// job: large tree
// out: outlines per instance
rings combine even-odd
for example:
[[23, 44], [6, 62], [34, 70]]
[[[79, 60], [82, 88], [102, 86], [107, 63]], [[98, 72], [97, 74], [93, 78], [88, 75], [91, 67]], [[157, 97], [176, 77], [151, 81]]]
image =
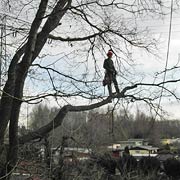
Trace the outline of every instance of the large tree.
[[[146, 1], [141, 1], [137, 0], [133, 1], [106, 0], [50, 0], [24, 1], [4, 1], [0, 2], [6, 7], [6, 12], [0, 13], [7, 23], [2, 26], [8, 31], [3, 31], [6, 36], [6, 41], [3, 41], [4, 36], [2, 36], [2, 45], [6, 45], [6, 59], [7, 75], [3, 75], [0, 111], [0, 146], [3, 147], [5, 132], [9, 123], [9, 150], [7, 158], [7, 162], [10, 170], [14, 166], [17, 161], [18, 147], [18, 143], [25, 143], [34, 139], [41, 138], [54, 128], [60, 126], [64, 118], [68, 112], [86, 111], [103, 106], [111, 102], [112, 99], [116, 99], [119, 104], [121, 99], [135, 101], [142, 100], [154, 107], [153, 100], [159, 98], [156, 93], [149, 92], [149, 87], [156, 87], [159, 91], [163, 88], [172, 95], [176, 95], [167, 88], [164, 84], [180, 81], [176, 79], [154, 83], [137, 83], [133, 73], [129, 69], [133, 63], [131, 50], [137, 48], [154, 53], [156, 45], [153, 37], [151, 38], [144, 29], [138, 27], [137, 18], [142, 17], [142, 19], [151, 16], [151, 17], [164, 15], [163, 10], [167, 11], [166, 4], [158, 0]], [[53, 121], [38, 129], [22, 137], [18, 138], [18, 124], [20, 111], [22, 103], [36, 103], [44, 98], [54, 97], [59, 107], [59, 111]], [[101, 83], [103, 74], [102, 70], [99, 66], [98, 59], [103, 59], [108, 49], [112, 49], [115, 54], [116, 63], [120, 74], [125, 80], [121, 85], [121, 92], [112, 97], [108, 97], [103, 94], [103, 89]], [[32, 96], [30, 97], [24, 88], [28, 86]], [[13, 39], [8, 36], [11, 32], [15, 39]], [[76, 102], [79, 97], [79, 104]], [[81, 102], [86, 103], [83, 106]]]

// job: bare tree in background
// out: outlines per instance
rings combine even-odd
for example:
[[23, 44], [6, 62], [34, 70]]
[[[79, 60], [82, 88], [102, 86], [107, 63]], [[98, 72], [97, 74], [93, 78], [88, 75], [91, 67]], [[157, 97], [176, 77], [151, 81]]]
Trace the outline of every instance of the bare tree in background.
[[[0, 118], [0, 150], [3, 150], [5, 132], [9, 123], [9, 148], [5, 166], [10, 171], [16, 164], [18, 157], [18, 144], [27, 142], [42, 137], [53, 129], [61, 125], [65, 116], [69, 112], [85, 111], [100, 107], [110, 103], [112, 99], [117, 99], [120, 104], [122, 99], [129, 101], [143, 101], [149, 104], [153, 109], [157, 106], [152, 102], [160, 97], [157, 94], [150, 92], [149, 86], [153, 90], [159, 91], [163, 88], [171, 95], [175, 96], [174, 92], [166, 88], [164, 84], [179, 82], [179, 79], [170, 79], [165, 82], [149, 83], [138, 83], [132, 80], [135, 76], [128, 69], [133, 63], [131, 56], [131, 48], [138, 48], [150, 52], [155, 53], [156, 41], [147, 34], [142, 28], [138, 28], [136, 19], [140, 17], [156, 16], [163, 16], [163, 9], [167, 10], [163, 1], [156, 0], [150, 1], [137, 1], [129, 2], [110, 0], [105, 1], [103, 0], [78, 1], [72, 0], [42, 0], [25, 2], [11, 0], [13, 1], [2, 1], [7, 7], [5, 12], [2, 11], [1, 16], [6, 17], [6, 41], [1, 45], [6, 45], [6, 54], [8, 58], [6, 61], [7, 71], [2, 77], [1, 91]], [[59, 111], [53, 121], [38, 129], [22, 137], [18, 138], [18, 124], [20, 111], [22, 103], [37, 103], [43, 99], [50, 97], [54, 97], [59, 107]], [[119, 75], [125, 78], [125, 82], [121, 84], [121, 89], [120, 93], [112, 97], [108, 97], [103, 94], [103, 89], [101, 83], [103, 74], [98, 62], [106, 53], [109, 48], [114, 50], [117, 64], [119, 68]], [[73, 99], [78, 97], [85, 105], [73, 103]], [[31, 93], [27, 93], [26, 88], [28, 86]], [[146, 89], [149, 93], [143, 93]], [[5, 174], [3, 170], [1, 176]]]

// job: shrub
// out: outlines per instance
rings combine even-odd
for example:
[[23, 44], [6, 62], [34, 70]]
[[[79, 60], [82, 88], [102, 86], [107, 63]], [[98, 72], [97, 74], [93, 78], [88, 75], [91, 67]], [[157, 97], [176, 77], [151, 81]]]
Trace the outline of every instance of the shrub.
[[133, 171], [137, 169], [137, 163], [136, 159], [132, 156], [128, 155], [121, 157], [120, 158], [117, 163], [117, 167], [122, 175], [123, 175], [129, 172]]
[[172, 159], [166, 159], [168, 160], [164, 161], [164, 164], [163, 162], [165, 173], [170, 177], [171, 177], [175, 178], [180, 177], [180, 161], [176, 159], [172, 158], [174, 159], [170, 158]]
[[139, 168], [140, 172], [146, 175], [152, 173], [150, 174], [154, 173], [156, 174], [159, 169], [160, 171], [160, 162], [157, 158], [153, 157], [144, 157], [140, 159], [139, 164]]

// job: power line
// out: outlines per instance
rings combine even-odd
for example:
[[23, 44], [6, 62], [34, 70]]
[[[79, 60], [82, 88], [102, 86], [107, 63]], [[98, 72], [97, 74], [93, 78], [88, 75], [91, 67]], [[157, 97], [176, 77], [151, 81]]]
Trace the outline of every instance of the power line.
[[[171, 9], [170, 18], [169, 27], [168, 42], [167, 53], [166, 58], [165, 69], [163, 79], [163, 81], [164, 83], [166, 79], [167, 68], [168, 64], [169, 56], [170, 43], [171, 39], [172, 25], [172, 21], [173, 7], [173, 0], [171, 0]], [[161, 101], [163, 92], [164, 84], [163, 82], [161, 92], [161, 93], [159, 101], [159, 103], [158, 108], [160, 105]]]
[[[170, 41], [171, 42], [172, 25], [172, 21], [173, 9], [173, 0], [171, 0], [171, 11], [170, 16], [169, 27], [168, 42], [166, 57], [165, 69], [163, 79], [163, 81], [164, 83], [166, 79], [167, 68], [169, 59]], [[158, 112], [160, 108], [162, 97], [164, 88], [164, 84], [163, 82], [162, 86], [160, 94], [159, 102], [158, 103], [156, 113], [154, 119], [153, 117], [152, 125], [150, 129], [151, 130], [154, 125], [154, 123], [158, 114]], [[150, 132], [149, 130], [149, 132], [148, 135]]]

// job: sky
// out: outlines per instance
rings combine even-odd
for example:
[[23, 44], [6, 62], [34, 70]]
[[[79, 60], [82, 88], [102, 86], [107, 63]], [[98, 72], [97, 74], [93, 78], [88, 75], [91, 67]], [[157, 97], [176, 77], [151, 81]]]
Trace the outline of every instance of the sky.
[[[137, 79], [138, 82], [143, 76], [143, 82], [145, 83], [152, 82], [152, 77], [154, 77], [156, 73], [164, 71], [167, 61], [167, 68], [170, 68], [176, 65], [180, 59], [179, 60], [180, 46], [180, 12], [178, 11], [173, 12], [172, 16], [171, 27], [171, 31], [169, 30], [170, 26], [170, 10], [163, 19], [156, 18], [150, 19], [152, 18], [144, 18], [137, 21], [139, 28], [147, 27], [151, 36], [159, 39], [157, 44], [158, 50], [158, 55], [151, 55], [140, 50], [136, 50], [133, 54], [135, 60], [136, 58], [136, 73], [141, 74], [140, 79]], [[162, 98], [160, 103], [158, 99], [157, 103], [159, 103], [168, 114], [166, 117], [170, 119], [176, 119], [176, 118], [180, 119], [179, 103], [176, 99], [170, 98]], [[144, 104], [138, 103], [133, 106], [128, 108], [133, 112], [135, 112], [137, 108], [143, 111], [151, 114], [148, 108], [144, 106]], [[104, 71], [102, 67], [103, 61], [101, 60], [105, 57], [100, 57], [98, 64], [101, 69], [102, 75]], [[83, 100], [75, 99], [73, 104], [79, 104], [80, 100], [82, 105], [88, 103]], [[179, 90], [180, 84], [173, 85], [172, 84], [172, 88], [176, 88], [177, 92], [180, 96], [180, 92]], [[165, 79], [171, 79], [173, 74], [167, 73]], [[176, 71], [173, 75], [173, 77], [178, 78], [179, 73]], [[159, 78], [159, 81], [163, 81], [164, 75], [163, 73]], [[168, 46], [169, 42], [169, 54], [167, 59]], [[58, 52], [58, 46], [56, 49], [54, 46], [54, 50]], [[118, 77], [119, 82], [121, 82], [121, 77]], [[169, 32], [170, 34], [170, 41], [169, 38]], [[171, 3], [169, 0], [169, 5]], [[107, 89], [106, 92], [107, 94]]]
[[[151, 55], [140, 50], [133, 53], [133, 58], [136, 59], [136, 73], [143, 75], [143, 82], [147, 82], [152, 81], [152, 77], [154, 77], [156, 72], [160, 72], [165, 69], [166, 61], [168, 62], [167, 68], [170, 68], [177, 64], [180, 52], [180, 12], [178, 11], [173, 12], [172, 19], [172, 25], [170, 42], [169, 51], [169, 56], [168, 60], [167, 60], [168, 40], [169, 36], [170, 16], [170, 10], [163, 19], [155, 18], [157, 17], [151, 18], [147, 17], [141, 18], [137, 21], [138, 27], [141, 28], [147, 27], [151, 36], [157, 38], [159, 38], [158, 45], [159, 50], [157, 56]], [[162, 99], [161, 104], [164, 108], [169, 113], [171, 118], [180, 118], [179, 103], [174, 99], [169, 100], [168, 98], [165, 100]], [[31, 109], [25, 103], [22, 116], [28, 119], [27, 114]], [[26, 88], [25, 91], [32, 93], [42, 87], [37, 85], [39, 84], [35, 84], [34, 88]], [[99, 61], [97, 63], [101, 69], [102, 75], [104, 71], [102, 66], [103, 62], [102, 59], [105, 58], [101, 56]], [[58, 45], [57, 47], [53, 46], [56, 56], [57, 60], [59, 55], [62, 56], [62, 54], [59, 54]], [[30, 17], [25, 21], [31, 21], [31, 16], [28, 15], [32, 13], [33, 8], [28, 11], [26, 16], [22, 18]], [[134, 106], [139, 108], [143, 110], [144, 106], [144, 105], [139, 104]], [[177, 70], [172, 76], [177, 78], [179, 74]], [[171, 76], [168, 72], [165, 79], [171, 78], [172, 74]], [[59, 65], [59, 69], [62, 70], [66, 66], [62, 66], [62, 62], [60, 67]], [[180, 92], [179, 90], [180, 84], [176, 88], [180, 96]], [[159, 81], [163, 79], [163, 75], [159, 77]], [[51, 105], [57, 104], [52, 100]], [[169, 0], [166, 2], [170, 5], [171, 1]], [[74, 100], [75, 104], [80, 100]], [[121, 78], [119, 75], [119, 82], [121, 82]], [[90, 63], [89, 66], [94, 67]], [[81, 104], [85, 103], [83, 100]], [[61, 48], [67, 48], [66, 46]], [[64, 63], [67, 61], [64, 59]], [[102, 87], [102, 93], [104, 92]], [[75, 70], [78, 71], [78, 69]], [[139, 80], [141, 79], [136, 79]], [[106, 92], [107, 94], [107, 89]]]
[[[160, 36], [159, 43], [159, 53], [157, 57], [156, 56], [152, 56], [142, 53], [138, 53], [140, 62], [139, 71], [142, 72], [142, 68], [146, 74], [146, 75], [149, 74], [149, 76], [155, 76], [155, 73], [164, 71], [166, 66], [166, 61], [167, 63], [167, 69], [171, 68], [175, 66], [179, 66], [180, 64], [178, 64], [180, 60], [180, 11], [176, 11], [172, 13], [171, 31], [169, 30], [170, 26], [170, 12], [169, 14], [165, 16], [164, 20], [157, 19], [151, 20], [146, 22], [151, 34], [156, 37]], [[180, 113], [179, 109], [180, 105], [178, 101], [172, 98], [167, 98], [162, 100], [161, 100], [160, 104], [169, 114], [169, 118], [173, 119], [177, 118], [180, 119]], [[168, 72], [166, 73], [165, 78], [166, 80], [171, 79], [174, 77], [176, 78], [180, 78], [179, 69], [172, 74]], [[180, 95], [180, 84], [172, 84], [173, 88], [176, 88], [177, 93]], [[169, 44], [169, 52], [168, 57], [167, 59], [168, 47], [168, 42]], [[164, 72], [161, 77], [163, 81]], [[148, 83], [148, 76], [146, 76], [146, 80]], [[169, 38], [169, 31], [170, 33], [170, 41]]]

